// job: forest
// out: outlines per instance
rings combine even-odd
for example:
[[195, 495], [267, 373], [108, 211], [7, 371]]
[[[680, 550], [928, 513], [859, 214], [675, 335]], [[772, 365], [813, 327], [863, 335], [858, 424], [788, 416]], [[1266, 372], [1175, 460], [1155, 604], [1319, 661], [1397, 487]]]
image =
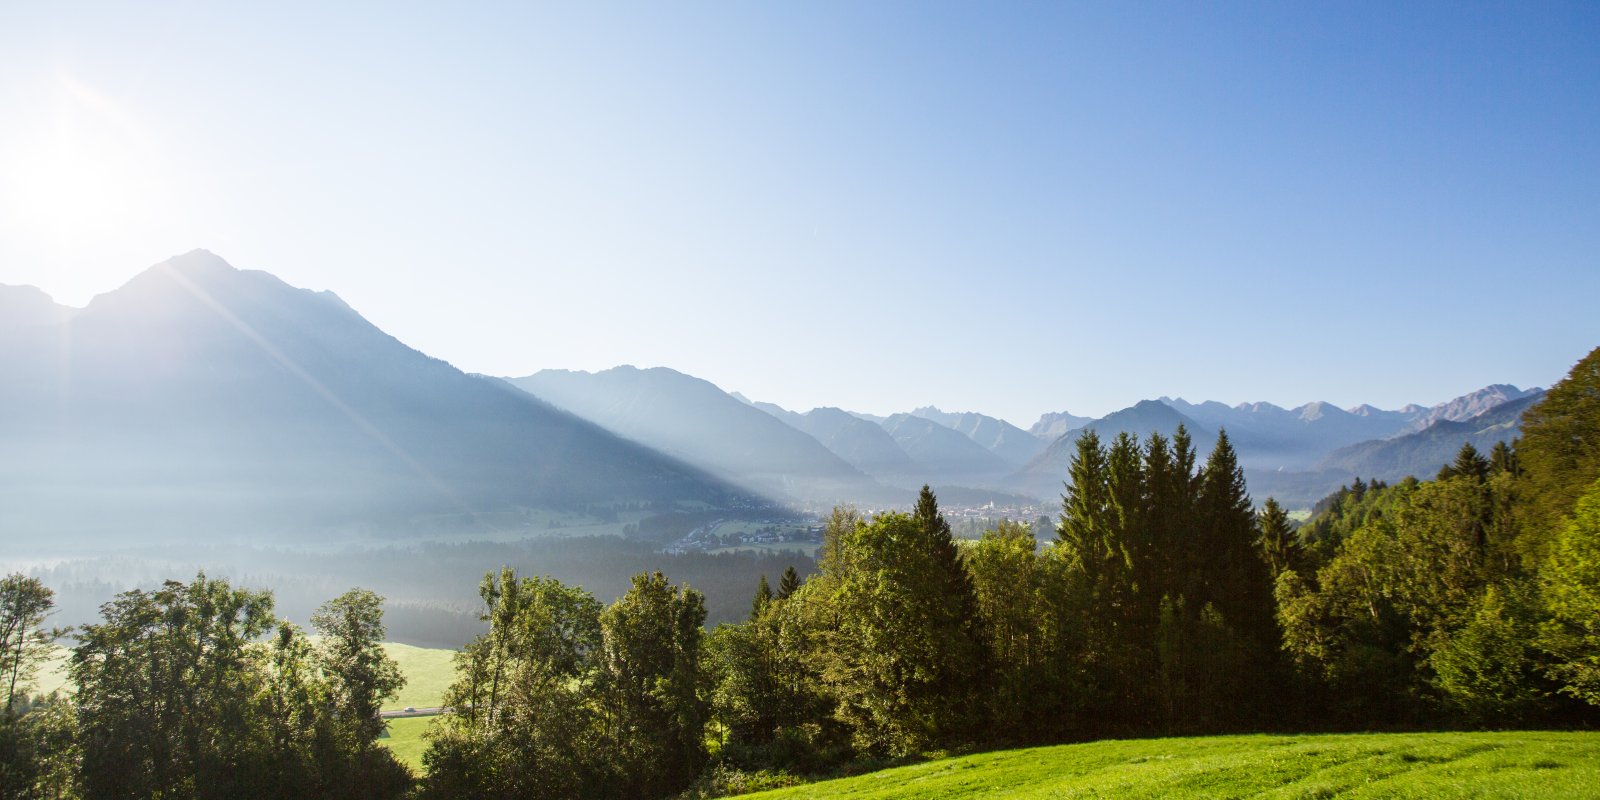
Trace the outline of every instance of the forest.
[[378, 645], [384, 638], [381, 597], [357, 588], [321, 606], [308, 632], [275, 617], [272, 596], [205, 577], [119, 595], [72, 635], [71, 696], [30, 696], [28, 677], [59, 632], [45, 627], [53, 592], [38, 579], [12, 574], [0, 587], [0, 665], [9, 696], [0, 726], [0, 795], [9, 798], [455, 797], [648, 798], [719, 796], [938, 755], [1042, 743], [1252, 731], [1416, 730], [1592, 727], [1600, 717], [1600, 350], [1596, 348], [1524, 416], [1521, 439], [1483, 454], [1468, 445], [1436, 475], [1388, 484], [1358, 480], [1321, 502], [1310, 520], [1297, 526], [1273, 499], [1254, 504], [1226, 433], [1203, 458], [1182, 427], [1166, 435], [1079, 438], [1053, 532], [1006, 521], [973, 542], [957, 541], [926, 487], [913, 511], [867, 517], [842, 506], [829, 519], [815, 574], [789, 572], [756, 582], [747, 619], [706, 630], [705, 596], [656, 572], [640, 574], [614, 604], [551, 578], [492, 571], [477, 587], [486, 631], [461, 651], [445, 713], [430, 731], [422, 774], [413, 775], [376, 743], [383, 727], [375, 712], [400, 679]]

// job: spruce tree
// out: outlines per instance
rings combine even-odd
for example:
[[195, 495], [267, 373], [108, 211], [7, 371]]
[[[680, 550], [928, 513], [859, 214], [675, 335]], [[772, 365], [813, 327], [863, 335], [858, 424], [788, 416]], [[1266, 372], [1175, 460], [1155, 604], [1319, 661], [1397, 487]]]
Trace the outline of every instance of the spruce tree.
[[1274, 498], [1268, 497], [1257, 517], [1258, 543], [1262, 557], [1268, 565], [1270, 576], [1275, 579], [1280, 573], [1294, 568], [1298, 559], [1298, 544], [1287, 512]]
[[1130, 539], [1134, 580], [1139, 589], [1140, 626], [1153, 627], [1159, 619], [1161, 597], [1177, 591], [1175, 575], [1180, 562], [1183, 530], [1187, 522], [1184, 499], [1191, 476], [1179, 472], [1167, 439], [1157, 433], [1152, 433], [1143, 451], [1144, 507], [1140, 515], [1142, 522], [1136, 536]]
[[[1255, 520], [1242, 469], [1225, 430], [1219, 430], [1218, 440], [1203, 469], [1199, 497], [1199, 520], [1204, 550], [1199, 564], [1201, 569], [1191, 582], [1192, 590], [1186, 593], [1191, 606], [1196, 608], [1207, 602], [1214, 603], [1231, 623], [1238, 624], [1262, 612], [1258, 595], [1265, 587], [1264, 570], [1256, 570], [1262, 564], [1254, 552]], [[1270, 619], [1269, 603], [1266, 609]]]
[[777, 595], [777, 599], [786, 600], [799, 590], [801, 581], [794, 567], [790, 564], [785, 570], [780, 579]]
[[752, 600], [752, 606], [749, 619], [753, 621], [759, 618], [767, 606], [773, 601], [774, 596], [764, 573], [759, 578], [758, 586]]
[[1491, 465], [1470, 442], [1466, 442], [1461, 447], [1452, 463], [1441, 468], [1437, 476], [1438, 481], [1463, 476], [1471, 478], [1476, 481], [1481, 482], [1487, 478], [1491, 470]]
[[1123, 498], [1113, 497], [1114, 478], [1110, 455], [1093, 431], [1086, 431], [1078, 440], [1057, 531], [1058, 542], [1052, 553], [1062, 567], [1063, 593], [1077, 617], [1070, 625], [1082, 639], [1083, 661], [1080, 667], [1100, 689], [1088, 714], [1104, 732], [1122, 732], [1126, 719], [1144, 713], [1152, 653], [1146, 629], [1133, 623], [1134, 582], [1123, 520], [1142, 514], [1127, 507], [1143, 494], [1136, 477], [1141, 473], [1136, 445], [1130, 456], [1128, 436], [1122, 437], [1118, 464]]
[[1516, 478], [1522, 472], [1514, 448], [1503, 441], [1497, 441], [1491, 451], [1490, 460], [1492, 474], [1506, 474]]
[[[1202, 624], [1213, 636], [1238, 635], [1240, 652], [1251, 651], [1255, 659], [1241, 657], [1241, 662], [1265, 663], [1266, 654], [1275, 652], [1277, 632], [1271, 577], [1256, 548], [1256, 522], [1241, 466], [1225, 430], [1219, 430], [1217, 443], [1202, 470], [1198, 506], [1198, 522], [1205, 551], [1191, 583], [1194, 589], [1185, 596], [1189, 610], [1211, 615]], [[1249, 719], [1255, 711], [1265, 710], [1266, 696], [1249, 685], [1262, 676], [1240, 673], [1213, 684], [1214, 693], [1206, 702], [1214, 705], [1203, 714], [1213, 719]]]
[[1094, 430], [1086, 430], [1076, 441], [1076, 451], [1069, 468], [1069, 478], [1062, 500], [1062, 510], [1057, 526], [1057, 551], [1070, 571], [1079, 573], [1091, 596], [1097, 597], [1105, 593], [1113, 575], [1121, 572], [1115, 568], [1122, 561], [1121, 544], [1114, 536], [1113, 513], [1109, 492], [1109, 477], [1106, 452]]

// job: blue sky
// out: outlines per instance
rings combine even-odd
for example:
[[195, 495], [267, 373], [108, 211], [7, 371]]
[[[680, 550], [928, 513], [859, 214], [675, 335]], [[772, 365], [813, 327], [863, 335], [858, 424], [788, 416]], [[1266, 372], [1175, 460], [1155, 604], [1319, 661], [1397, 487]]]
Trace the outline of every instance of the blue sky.
[[1045, 410], [1097, 415], [1161, 394], [1236, 402], [1433, 403], [1492, 382], [1548, 385], [1600, 339], [1600, 4], [1451, 4], [815, 3], [784, 4], [72, 4], [0, 6], [0, 283], [31, 283], [77, 305], [148, 265], [198, 246], [305, 287], [332, 290], [401, 341], [472, 371], [519, 376], [545, 367], [669, 366], [796, 409], [825, 404], [883, 413], [924, 405], [989, 412], [1026, 426]]

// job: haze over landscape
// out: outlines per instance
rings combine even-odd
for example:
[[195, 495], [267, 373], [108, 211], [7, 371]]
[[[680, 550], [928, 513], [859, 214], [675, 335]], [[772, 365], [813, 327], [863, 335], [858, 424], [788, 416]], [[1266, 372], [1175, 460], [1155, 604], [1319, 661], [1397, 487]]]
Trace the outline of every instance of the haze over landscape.
[[[0, 283], [38, 286], [73, 307], [116, 287], [134, 270], [201, 246], [298, 286], [335, 292], [387, 333], [472, 373], [518, 376], [549, 369], [667, 366], [788, 409], [832, 405], [886, 415], [927, 405], [987, 413], [1020, 425], [1062, 408], [1097, 417], [1159, 395], [1238, 402], [1428, 405], [1496, 382], [1546, 386], [1595, 338], [1597, 165], [1593, 9], [1557, 3], [1526, 9], [1041, 6], [995, 14], [953, 3], [860, 7], [537, 5], [475, 13], [454, 9], [292, 6], [252, 12], [190, 4], [152, 11], [115, 4], [10, 8], [0, 32], [0, 93], [11, 109], [0, 131]], [[1445, 335], [1495, 318], [1497, 336]]]
[[1570, 796], [1600, 782], [1600, 269], [1600, 7], [1584, 3], [1299, 5], [843, 3], [795, 4], [32, 4], [0, 8], [0, 687], [0, 798], [695, 799], [778, 790], [777, 796]]

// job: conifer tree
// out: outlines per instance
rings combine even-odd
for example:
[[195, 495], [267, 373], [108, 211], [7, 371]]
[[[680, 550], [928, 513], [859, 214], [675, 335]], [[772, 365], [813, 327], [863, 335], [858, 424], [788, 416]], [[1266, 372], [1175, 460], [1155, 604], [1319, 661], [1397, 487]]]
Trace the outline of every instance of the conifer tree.
[[1142, 523], [1134, 536], [1129, 538], [1134, 583], [1140, 588], [1138, 622], [1141, 627], [1149, 628], [1157, 624], [1162, 596], [1175, 592], [1177, 569], [1182, 562], [1183, 530], [1187, 522], [1185, 503], [1190, 475], [1178, 473], [1169, 441], [1158, 433], [1152, 433], [1143, 451], [1144, 506], [1140, 514]]
[[1185, 594], [1188, 609], [1201, 615], [1191, 621], [1214, 643], [1206, 648], [1215, 655], [1225, 650], [1231, 654], [1227, 670], [1215, 662], [1203, 668], [1207, 690], [1196, 698], [1195, 714], [1204, 719], [1246, 721], [1266, 710], [1269, 699], [1259, 685], [1272, 685], [1260, 671], [1269, 663], [1266, 655], [1277, 651], [1277, 629], [1271, 577], [1257, 549], [1256, 522], [1241, 467], [1225, 430], [1219, 430], [1217, 442], [1202, 471], [1197, 507], [1203, 547], [1198, 572], [1189, 583], [1194, 588]]
[[1461, 447], [1452, 463], [1441, 468], [1437, 476], [1438, 481], [1460, 476], [1468, 477], [1480, 483], [1486, 480], [1491, 470], [1491, 465], [1470, 442], [1466, 442]]
[[1207, 602], [1215, 604], [1231, 625], [1253, 626], [1250, 630], [1262, 631], [1260, 623], [1271, 618], [1270, 590], [1267, 583], [1264, 566], [1255, 552], [1255, 520], [1242, 469], [1225, 430], [1219, 430], [1218, 440], [1202, 471], [1198, 520], [1204, 549], [1199, 562], [1203, 567], [1191, 583], [1191, 590], [1185, 593], [1191, 606], [1197, 608]]
[[1106, 452], [1096, 432], [1087, 429], [1076, 441], [1076, 452], [1071, 461], [1057, 531], [1058, 552], [1069, 570], [1079, 573], [1092, 595], [1097, 597], [1108, 592], [1108, 585], [1120, 571], [1116, 567], [1123, 561], [1122, 546], [1114, 537]]
[[777, 595], [777, 599], [786, 600], [799, 590], [801, 581], [794, 567], [791, 565], [786, 567], [780, 579]]
[[749, 619], [753, 621], [759, 618], [764, 610], [773, 600], [774, 596], [764, 573], [759, 578], [758, 585], [752, 600], [752, 606]]
[[1515, 477], [1520, 476], [1521, 470], [1514, 447], [1502, 440], [1496, 442], [1491, 451], [1490, 460], [1492, 474], [1503, 474]]
[[1287, 512], [1274, 498], [1268, 497], [1257, 517], [1258, 547], [1269, 568], [1269, 575], [1275, 579], [1280, 573], [1294, 568], [1298, 559], [1298, 544]]

